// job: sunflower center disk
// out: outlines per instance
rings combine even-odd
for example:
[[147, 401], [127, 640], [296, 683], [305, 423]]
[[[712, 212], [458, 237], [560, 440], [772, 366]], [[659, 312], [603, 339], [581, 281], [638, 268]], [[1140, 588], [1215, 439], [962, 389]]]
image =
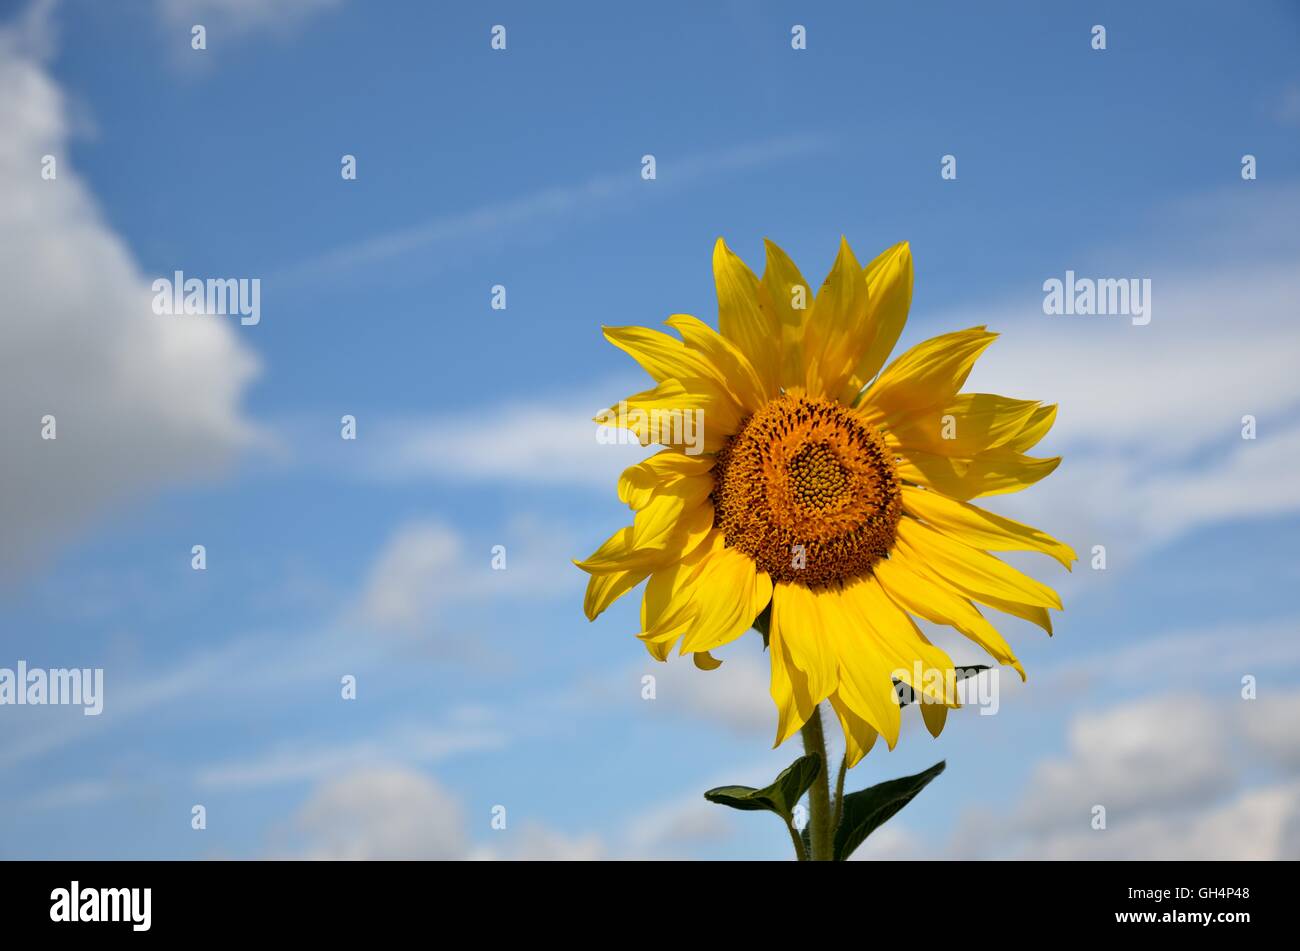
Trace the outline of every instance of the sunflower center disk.
[[814, 589], [864, 575], [891, 550], [902, 509], [900, 486], [893, 457], [878, 433], [852, 411], [834, 402], [797, 395], [783, 395], [762, 406], [719, 451], [714, 471], [715, 525], [724, 532], [726, 544], [747, 554], [777, 582], [798, 582]]

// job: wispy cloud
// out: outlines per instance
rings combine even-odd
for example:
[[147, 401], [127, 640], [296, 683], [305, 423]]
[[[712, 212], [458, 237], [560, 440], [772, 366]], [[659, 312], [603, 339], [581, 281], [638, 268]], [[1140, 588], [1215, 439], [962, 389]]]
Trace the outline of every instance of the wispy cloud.
[[419, 251], [435, 266], [446, 252], [462, 253], [485, 244], [527, 240], [529, 235], [552, 236], [557, 226], [614, 213], [722, 177], [823, 151], [830, 146], [830, 139], [816, 134], [797, 134], [674, 159], [661, 156], [655, 181], [642, 181], [638, 156], [633, 156], [624, 170], [599, 174], [577, 184], [559, 185], [509, 199], [490, 202], [465, 211], [442, 214], [338, 247], [291, 266], [274, 277], [277, 284], [311, 280], [323, 280], [354, 269], [383, 262]]
[[639, 461], [647, 451], [635, 443], [608, 444], [597, 441], [599, 428], [592, 418], [621, 395], [636, 392], [635, 382], [591, 388], [580, 394], [562, 394], [545, 400], [515, 401], [480, 407], [468, 412], [380, 423], [364, 475], [382, 480], [428, 479], [610, 488], [622, 469]]
[[258, 31], [285, 31], [291, 29], [310, 17], [341, 5], [344, 0], [278, 0], [274, 4], [262, 0], [156, 0], [156, 6], [163, 20], [169, 25], [187, 27], [199, 23], [220, 28], [233, 35], [242, 35]]
[[198, 787], [218, 789], [250, 789], [325, 778], [352, 769], [388, 763], [431, 764], [459, 754], [497, 750], [507, 745], [506, 735], [490, 726], [449, 722], [442, 726], [393, 728], [381, 734], [352, 742], [304, 746], [299, 740], [290, 746], [271, 748], [259, 754], [202, 767], [194, 777]]

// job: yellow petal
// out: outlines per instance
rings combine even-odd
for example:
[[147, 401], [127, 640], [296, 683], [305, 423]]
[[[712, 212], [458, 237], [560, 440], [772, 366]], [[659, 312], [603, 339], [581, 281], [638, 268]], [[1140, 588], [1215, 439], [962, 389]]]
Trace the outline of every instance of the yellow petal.
[[[706, 501], [712, 489], [712, 481], [707, 475], [682, 479], [663, 488], [634, 516], [632, 536], [630, 542], [632, 550], [661, 549], [669, 547], [675, 531], [701, 508], [708, 507], [710, 517], [712, 506]], [[698, 524], [704, 520], [697, 515], [691, 524]]]
[[671, 447], [680, 447], [688, 454], [717, 451], [738, 428], [743, 415], [740, 406], [729, 392], [714, 381], [701, 379], [683, 380], [674, 378], [665, 380], [652, 389], [631, 396], [600, 413], [594, 419], [600, 426], [632, 432], [643, 446], [656, 442]]
[[932, 527], [972, 546], [991, 551], [1021, 550], [1042, 552], [1054, 558], [1069, 570], [1077, 557], [1072, 548], [1037, 529], [998, 515], [968, 503], [951, 499], [937, 492], [903, 485], [902, 496], [905, 511], [919, 518]]
[[841, 402], [851, 406], [862, 387], [876, 376], [897, 343], [907, 319], [913, 288], [913, 265], [908, 242], [901, 242], [881, 253], [865, 268], [864, 275], [868, 288], [868, 307], [867, 336], [861, 347], [855, 372], [840, 397]]
[[897, 693], [893, 684], [892, 673], [901, 663], [865, 618], [858, 602], [858, 592], [854, 585], [846, 585], [842, 590], [828, 589], [818, 597], [822, 606], [823, 628], [836, 660], [839, 697], [886, 739], [891, 749], [896, 744], [901, 720]]
[[653, 503], [635, 517], [642, 520], [639, 542], [635, 524], [618, 530], [587, 559], [574, 562], [578, 567], [591, 573], [605, 573], [645, 567], [654, 568], [683, 557], [695, 548], [712, 531], [713, 507], [708, 501], [681, 510], [675, 520], [665, 510], [670, 500], [665, 499], [663, 504]]
[[707, 651], [695, 653], [691, 656], [696, 667], [701, 670], [710, 671], [718, 669], [721, 665], [722, 661], [715, 658]]
[[947, 719], [948, 707], [942, 704], [932, 702], [923, 698], [918, 698], [917, 703], [920, 707], [923, 719], [927, 729], [933, 737], [937, 738], [942, 731]]
[[772, 599], [772, 620], [769, 626], [769, 652], [771, 664], [771, 694], [778, 711], [778, 725], [775, 746], [779, 745], [800, 729], [813, 713], [822, 697], [814, 697], [807, 674], [795, 662], [787, 642], [789, 634], [784, 628], [777, 628], [776, 619], [782, 603], [797, 586], [777, 583], [774, 587]]
[[1039, 408], [1038, 402], [1012, 399], [992, 394], [958, 394], [947, 402], [922, 409], [910, 409], [879, 423], [888, 441], [900, 447], [903, 454], [919, 449], [931, 453], [948, 456], [971, 457], [1003, 445], [1020, 434]]
[[665, 619], [683, 619], [690, 602], [687, 589], [688, 584], [697, 576], [699, 567], [705, 559], [724, 547], [725, 540], [722, 532], [714, 530], [693, 550], [678, 560], [660, 567], [651, 574], [644, 593], [641, 612], [642, 633], [663, 632]]
[[922, 562], [917, 560], [909, 550], [900, 546], [887, 559], [877, 563], [873, 570], [876, 578], [889, 597], [903, 609], [932, 623], [951, 626], [984, 649], [1000, 664], [1012, 665], [1024, 680], [1024, 670], [1009, 644], [966, 597], [932, 575]]
[[772, 599], [773, 608], [769, 630], [770, 644], [779, 641], [794, 665], [805, 675], [814, 704], [823, 701], [837, 687], [837, 672], [836, 657], [826, 630], [827, 618], [822, 616], [820, 596], [803, 585], [791, 583], [776, 584]]
[[715, 245], [713, 265], [719, 303], [719, 328], [723, 336], [732, 341], [746, 357], [762, 382], [765, 393], [775, 394], [778, 389], [780, 328], [773, 316], [765, 314], [758, 304], [758, 280], [745, 263], [728, 248], [720, 237]]
[[771, 598], [772, 586], [769, 575], [758, 571], [753, 559], [733, 548], [724, 548], [702, 563], [699, 576], [692, 589], [692, 600], [697, 612], [683, 635], [681, 653], [712, 650], [736, 639], [752, 627], [754, 620]]
[[[946, 653], [929, 642], [909, 615], [890, 599], [873, 576], [854, 580], [844, 587], [846, 602], [857, 612], [859, 627], [873, 642], [883, 665], [881, 679], [888, 680], [892, 688], [894, 680], [907, 684], [917, 696], [923, 695], [935, 702], [956, 706], [957, 700], [955, 690], [955, 671], [953, 663]], [[887, 738], [891, 735], [882, 728]]]
[[712, 478], [709, 474], [715, 462], [715, 457], [708, 455], [689, 456], [677, 450], [664, 449], [647, 459], [624, 470], [618, 482], [618, 495], [621, 500], [634, 510], [644, 509], [655, 495], [682, 480], [689, 478]]
[[641, 582], [650, 572], [651, 568], [644, 567], [635, 569], [594, 574], [589, 579], [584, 604], [584, 613], [589, 620], [593, 620], [598, 616], [616, 600]]
[[924, 560], [936, 574], [978, 601], [986, 594], [1023, 604], [1060, 609], [1062, 605], [1058, 595], [1051, 589], [995, 557], [932, 529], [911, 518], [904, 517], [898, 524], [897, 535], [899, 543], [908, 547], [911, 553]]
[[919, 450], [909, 450], [898, 460], [898, 474], [902, 479], [932, 488], [950, 497], [962, 500], [1019, 491], [1050, 475], [1059, 465], [1061, 457], [1043, 458], [1029, 457], [1006, 446], [971, 457], [956, 457], [939, 455]]
[[935, 337], [916, 345], [894, 360], [862, 396], [860, 403], [864, 410], [881, 418], [913, 408], [926, 407], [951, 400], [963, 386], [976, 360], [997, 336], [980, 326]]
[[758, 573], [752, 560], [738, 551], [725, 547], [722, 532], [714, 532], [707, 543], [679, 563], [661, 568], [650, 577], [642, 604], [643, 631], [637, 635], [656, 659], [665, 660], [677, 640], [682, 640], [681, 653], [707, 651], [729, 642], [747, 631], [770, 597], [770, 581], [766, 573]]
[[873, 746], [878, 735], [877, 731], [868, 722], [853, 711], [837, 692], [831, 695], [829, 700], [840, 722], [845, 738], [845, 759], [848, 768], [853, 768]]
[[606, 326], [601, 329], [607, 340], [633, 357], [657, 383], [671, 378], [686, 379], [712, 377], [716, 375], [715, 368], [700, 354], [688, 348], [681, 340], [656, 330], [639, 326], [613, 327]]
[[830, 272], [817, 294], [804, 332], [803, 351], [806, 390], [810, 395], [837, 398], [853, 373], [860, 350], [867, 333], [868, 309], [868, 289], [860, 266], [847, 241], [842, 238], [839, 252]]
[[739, 347], [698, 319], [688, 314], [674, 314], [665, 322], [680, 333], [687, 347], [698, 354], [716, 369], [718, 379], [726, 384], [741, 407], [752, 413], [758, 410], [775, 391], [769, 392], [767, 383], [762, 380], [749, 360]]
[[[606, 573], [628, 570], [637, 565], [629, 563], [634, 561], [633, 557], [636, 553], [631, 546], [632, 526], [625, 526], [617, 530], [586, 559], [579, 561], [575, 560], [575, 565], [584, 571]], [[641, 564], [653, 564], [653, 559], [641, 558]], [[667, 553], [659, 552], [663, 559], [669, 557]]]
[[759, 289], [760, 306], [771, 320], [774, 315], [780, 330], [781, 355], [780, 384], [784, 387], [803, 386], [804, 376], [801, 352], [805, 318], [809, 315], [814, 301], [814, 292], [789, 256], [771, 240], [765, 240], [766, 265]]
[[1039, 407], [1031, 417], [1020, 432], [1006, 443], [1006, 449], [1021, 452], [1026, 452], [1038, 443], [1044, 437], [1054, 424], [1057, 414], [1057, 408], [1056, 403]]

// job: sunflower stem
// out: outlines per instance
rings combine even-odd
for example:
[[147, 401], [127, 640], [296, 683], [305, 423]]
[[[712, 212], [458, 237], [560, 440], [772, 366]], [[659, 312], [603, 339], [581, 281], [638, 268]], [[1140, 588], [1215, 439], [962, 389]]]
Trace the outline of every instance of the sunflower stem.
[[837, 831], [842, 820], [844, 799], [844, 789], [847, 767], [847, 758], [843, 757], [841, 761], [836, 784], [834, 803], [834, 812], [831, 825], [832, 835]]
[[800, 834], [791, 821], [787, 820], [786, 827], [790, 835], [794, 847], [797, 860], [801, 862], [805, 861], [809, 858]]
[[820, 760], [819, 772], [809, 791], [810, 816], [809, 821], [811, 861], [829, 861], [832, 857], [832, 841], [833, 833], [826, 745], [819, 705], [803, 726], [801, 730], [806, 754], [819, 754]]

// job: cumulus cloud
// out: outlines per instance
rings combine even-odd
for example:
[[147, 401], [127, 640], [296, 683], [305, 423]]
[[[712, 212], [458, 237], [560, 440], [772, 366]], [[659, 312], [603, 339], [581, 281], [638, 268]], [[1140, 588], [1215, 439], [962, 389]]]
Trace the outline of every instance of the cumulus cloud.
[[321, 785], [302, 806], [294, 819], [294, 831], [306, 840], [302, 858], [345, 860], [399, 860], [464, 858], [468, 851], [467, 827], [463, 809], [457, 799], [429, 776], [399, 766], [352, 772]]
[[429, 620], [437, 603], [457, 591], [449, 576], [460, 569], [464, 561], [463, 542], [459, 535], [441, 523], [429, 520], [400, 526], [376, 559], [361, 601], [361, 613], [365, 618], [382, 627], [408, 629]]
[[1094, 804], [1101, 804], [1118, 817], [1134, 810], [1159, 810], [1199, 804], [1218, 796], [1233, 784], [1221, 758], [1226, 739], [1218, 711], [1203, 702], [1189, 702], [1186, 697], [1172, 696], [1153, 699], [1078, 717], [1069, 725], [1068, 756], [1039, 762], [1022, 806], [1021, 821], [1028, 830], [1048, 829], [1087, 815]]
[[1126, 821], [1122, 826], [1094, 832], [1085, 826], [1068, 829], [1061, 828], [1028, 841], [1018, 857], [1038, 859], [1071, 860], [1083, 859], [1183, 861], [1206, 860], [1236, 861], [1294, 859], [1300, 856], [1300, 783], [1291, 782], [1244, 791], [1224, 802], [1201, 810], [1163, 815], [1149, 812]]
[[[15, 573], [68, 537], [112, 503], [166, 483], [213, 476], [239, 449], [255, 444], [258, 434], [239, 404], [259, 365], [249, 347], [219, 318], [170, 319], [152, 313], [151, 278], [141, 272], [126, 243], [106, 223], [70, 152], [70, 124], [64, 96], [41, 59], [52, 43], [42, 4], [0, 31], [0, 229], [5, 254], [0, 261], [0, 284], [5, 288], [7, 316], [0, 328], [0, 445], [0, 480], [6, 488], [0, 500], [0, 576]], [[42, 419], [53, 416], [56, 439], [42, 439]], [[57, 178], [41, 177], [50, 155]]]
[[[556, 591], [571, 593], [582, 580], [569, 561], [574, 549], [565, 529], [544, 524], [534, 517], [519, 516], [502, 528], [499, 538], [473, 549], [460, 533], [436, 518], [415, 519], [398, 526], [375, 557], [360, 596], [347, 612], [349, 622], [400, 635], [426, 633], [439, 625], [446, 607], [491, 599], [547, 596]], [[496, 557], [504, 557], [504, 569], [492, 568]], [[505, 550], [499, 554], [492, 550], [498, 544]]]
[[686, 657], [674, 657], [666, 664], [660, 664], [647, 657], [643, 671], [656, 677], [656, 701], [653, 712], [668, 711], [675, 715], [721, 723], [740, 735], [771, 738], [776, 729], [776, 709], [769, 692], [770, 671], [766, 654], [762, 653], [758, 634], [745, 636], [732, 650], [717, 652], [723, 665], [714, 671], [701, 671]]
[[[1293, 772], [1300, 763], [1300, 740], [1291, 729], [1279, 727], [1276, 717], [1293, 713], [1300, 696], [1294, 693], [1263, 701], [1214, 702], [1201, 696], [1180, 695], [1140, 700], [1076, 716], [1070, 726], [1065, 754], [1039, 762], [1012, 810], [973, 809], [965, 815], [948, 849], [952, 855], [981, 858], [1272, 859], [1300, 857], [1300, 784]], [[1242, 786], [1242, 776], [1261, 767], [1271, 771], [1262, 784]], [[1097, 806], [1105, 807], [1105, 829], [1092, 828]]]
[[[295, 857], [314, 859], [370, 860], [526, 860], [547, 861], [599, 859], [603, 853], [602, 841], [594, 835], [571, 837], [534, 822], [513, 823], [507, 811], [505, 828], [492, 830], [486, 809], [480, 822], [471, 821], [463, 802], [429, 775], [403, 766], [380, 765], [353, 771], [322, 783], [295, 813], [286, 832], [295, 844], [286, 851]], [[470, 834], [471, 827], [487, 830], [477, 843]]]
[[474, 860], [517, 861], [591, 861], [607, 857], [606, 848], [599, 836], [588, 834], [574, 837], [565, 835], [537, 822], [524, 822], [516, 832], [509, 829], [500, 830], [498, 837], [501, 841], [496, 844], [480, 847], [471, 851], [468, 857]]
[[1300, 692], [1272, 693], [1266, 686], [1264, 695], [1241, 708], [1237, 723], [1240, 733], [1249, 749], [1275, 768], [1288, 771], [1300, 771], [1300, 743], [1296, 736], [1296, 728], [1300, 721]]

